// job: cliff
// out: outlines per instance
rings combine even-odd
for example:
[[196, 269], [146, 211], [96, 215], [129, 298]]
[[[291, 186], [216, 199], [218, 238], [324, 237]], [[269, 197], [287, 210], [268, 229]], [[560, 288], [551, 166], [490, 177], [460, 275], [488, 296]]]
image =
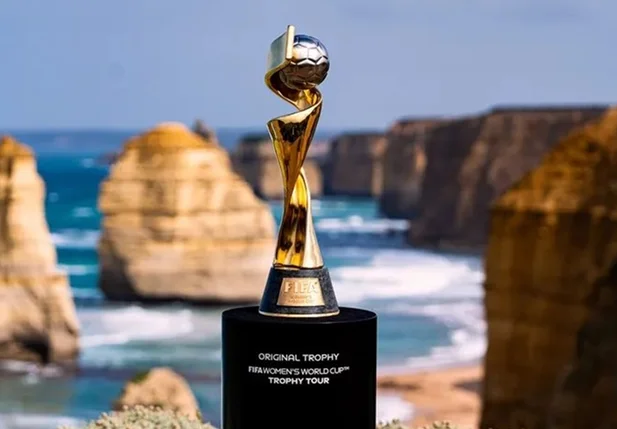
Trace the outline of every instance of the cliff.
[[327, 162], [324, 168], [324, 192], [328, 195], [360, 196], [375, 197], [380, 195], [382, 191], [382, 180], [383, 176], [382, 159], [386, 144], [383, 133], [349, 133], [338, 136], [331, 141]]
[[540, 160], [557, 142], [575, 128], [602, 115], [606, 108], [594, 106], [577, 108], [498, 108], [483, 115], [452, 120], [431, 130], [425, 141], [426, 166], [419, 200], [420, 216], [413, 222], [409, 236], [410, 243], [425, 246], [481, 247], [486, 244], [490, 203], [530, 170], [537, 166]]
[[520, 429], [597, 429], [613, 427], [617, 424], [615, 371], [617, 367], [617, 214], [617, 110], [609, 110], [598, 119], [573, 131], [556, 145], [542, 160], [538, 167], [526, 175], [495, 202], [491, 210], [490, 231], [486, 256], [485, 307], [488, 326], [488, 346], [485, 363], [484, 399], [481, 428]]
[[379, 199], [379, 209], [386, 217], [405, 219], [413, 218], [419, 211], [418, 205], [427, 163], [426, 150], [426, 143], [430, 130], [444, 122], [438, 119], [406, 119], [395, 122], [386, 134], [386, 147], [383, 157], [383, 190]]
[[275, 222], [268, 206], [256, 198], [249, 185], [232, 171], [228, 155], [221, 147], [196, 135], [181, 124], [160, 125], [128, 141], [106, 180], [101, 184], [99, 206], [103, 215], [102, 232], [98, 248], [100, 269], [99, 285], [105, 296], [112, 300], [160, 301], [177, 300], [211, 303], [255, 302], [259, 300], [273, 259]]
[[[253, 135], [245, 136], [237, 145], [232, 155], [232, 162], [234, 170], [239, 174], [250, 184], [257, 195], [265, 199], [283, 199], [283, 186], [281, 173], [270, 137], [265, 133], [264, 135]], [[322, 174], [318, 161], [313, 155], [316, 148], [314, 142], [305, 161], [304, 166], [312, 198], [322, 196], [323, 187]]]
[[8, 136], [0, 138], [0, 359], [11, 359], [32, 361], [44, 363], [73, 361], [77, 357], [79, 328], [71, 292], [66, 275], [58, 270], [56, 250], [53, 243], [44, 213], [45, 185], [37, 171], [35, 158], [31, 150]]

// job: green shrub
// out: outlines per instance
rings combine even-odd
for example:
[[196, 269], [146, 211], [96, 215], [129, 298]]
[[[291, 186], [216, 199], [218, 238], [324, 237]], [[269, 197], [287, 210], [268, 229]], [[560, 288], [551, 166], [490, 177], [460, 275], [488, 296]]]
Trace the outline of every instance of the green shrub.
[[[179, 414], [175, 412], [153, 407], [136, 406], [118, 412], [104, 413], [97, 419], [86, 424], [82, 429], [215, 429], [214, 427], [201, 421], [200, 419], [193, 419]], [[62, 427], [58, 429], [76, 429], [74, 428]]]
[[[382, 423], [377, 426], [377, 429], [407, 429], [397, 420], [387, 423]], [[431, 425], [418, 429], [455, 429], [457, 427], [451, 426], [449, 422], [436, 422]]]
[[[90, 422], [80, 429], [215, 429], [214, 427], [204, 422], [200, 419], [192, 419], [179, 414], [175, 412], [152, 407], [137, 406], [118, 412], [104, 413], [96, 420]], [[405, 429], [398, 420], [388, 423], [384, 423], [377, 425], [377, 429]], [[457, 429], [446, 422], [442, 422], [420, 429]], [[76, 428], [61, 427], [58, 429], [74, 429]]]
[[406, 429], [398, 420], [394, 420], [394, 421], [387, 423], [380, 423], [377, 425], [377, 429]]

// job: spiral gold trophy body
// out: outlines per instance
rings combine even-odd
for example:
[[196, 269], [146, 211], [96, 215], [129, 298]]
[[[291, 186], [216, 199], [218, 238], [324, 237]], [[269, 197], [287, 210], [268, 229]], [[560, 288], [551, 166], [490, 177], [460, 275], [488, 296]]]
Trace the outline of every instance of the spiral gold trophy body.
[[323, 45], [315, 38], [296, 34], [293, 25], [271, 45], [265, 83], [274, 93], [297, 108], [296, 112], [269, 120], [268, 128], [282, 174], [284, 191], [283, 212], [274, 259], [259, 306], [242, 307], [223, 311], [222, 320], [222, 429], [252, 429], [257, 428], [280, 429], [374, 429], [376, 421], [376, 377], [377, 315], [371, 311], [338, 306], [328, 271], [323, 262], [312, 221], [310, 192], [303, 166], [322, 110], [322, 97], [317, 87], [325, 78], [329, 68], [329, 58]]
[[277, 95], [297, 108], [297, 112], [275, 118], [268, 122], [268, 128], [283, 179], [283, 214], [278, 237], [273, 266], [269, 275], [259, 311], [265, 315], [281, 317], [324, 317], [337, 315], [339, 310], [328, 271], [324, 264], [317, 240], [312, 218], [310, 191], [303, 165], [315, 133], [322, 109], [322, 96], [317, 87], [326, 77], [329, 70], [329, 60], [327, 51], [321, 42], [310, 36], [295, 34], [294, 26], [289, 26], [286, 32], [271, 44], [265, 81], [267, 86]]

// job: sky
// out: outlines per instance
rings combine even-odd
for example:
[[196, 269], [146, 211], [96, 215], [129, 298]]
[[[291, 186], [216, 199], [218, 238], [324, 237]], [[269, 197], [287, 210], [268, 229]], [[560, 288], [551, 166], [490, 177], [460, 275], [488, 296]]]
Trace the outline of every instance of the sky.
[[197, 117], [214, 127], [263, 127], [270, 118], [291, 112], [293, 108], [269, 91], [263, 81], [269, 44], [292, 23], [298, 32], [319, 38], [330, 52], [330, 74], [321, 87], [325, 103], [319, 127], [335, 129], [385, 128], [400, 117], [468, 114], [507, 104], [612, 103], [617, 97], [617, 61], [614, 32], [617, 0], [137, 0], [0, 0], [0, 129], [99, 128], [135, 129], [166, 121], [193, 122]]

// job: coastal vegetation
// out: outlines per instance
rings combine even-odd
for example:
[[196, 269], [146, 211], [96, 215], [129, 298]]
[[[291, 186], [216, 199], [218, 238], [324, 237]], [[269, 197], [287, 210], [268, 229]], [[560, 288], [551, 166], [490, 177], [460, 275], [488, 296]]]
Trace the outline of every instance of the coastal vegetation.
[[[128, 408], [122, 411], [102, 414], [99, 418], [88, 423], [80, 429], [123, 429], [127, 428], [134, 429], [216, 429], [208, 423], [203, 422], [201, 416], [194, 418], [190, 418], [176, 412], [168, 410], [164, 410], [160, 408], [138, 406], [136, 407]], [[405, 429], [398, 420], [378, 425], [376, 429]], [[457, 429], [448, 422], [436, 422], [430, 426], [417, 429]], [[77, 429], [64, 426], [57, 429]]]

